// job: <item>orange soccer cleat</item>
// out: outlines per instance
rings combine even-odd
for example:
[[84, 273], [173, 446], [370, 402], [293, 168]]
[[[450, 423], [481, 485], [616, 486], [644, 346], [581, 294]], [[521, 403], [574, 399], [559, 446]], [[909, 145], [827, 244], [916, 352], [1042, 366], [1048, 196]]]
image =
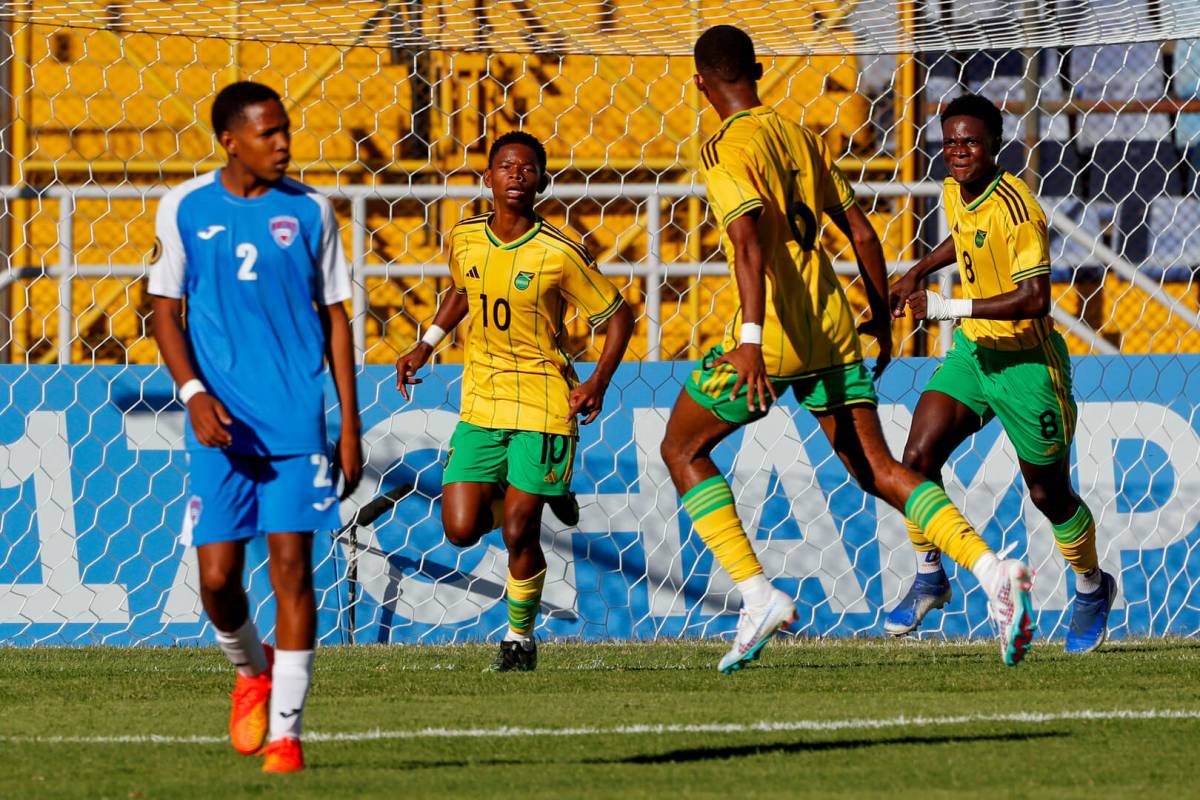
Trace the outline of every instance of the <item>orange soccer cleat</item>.
[[259, 752], [267, 737], [269, 721], [269, 704], [272, 685], [272, 671], [274, 656], [273, 647], [264, 644], [267, 658], [267, 671], [255, 677], [248, 677], [238, 674], [235, 686], [231, 695], [232, 707], [229, 725], [231, 743], [238, 752], [247, 755]]
[[265, 757], [262, 770], [268, 773], [285, 773], [301, 771], [305, 767], [301, 743], [299, 739], [289, 737], [285, 737], [271, 742], [266, 746], [264, 753]]

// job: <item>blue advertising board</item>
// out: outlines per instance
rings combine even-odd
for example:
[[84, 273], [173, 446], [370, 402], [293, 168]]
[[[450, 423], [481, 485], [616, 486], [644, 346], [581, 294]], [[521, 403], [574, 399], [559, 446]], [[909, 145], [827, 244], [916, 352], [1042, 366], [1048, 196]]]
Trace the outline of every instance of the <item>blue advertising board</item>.
[[[4, 367], [0, 375], [6, 396], [0, 416], [0, 643], [132, 644], [209, 643], [212, 635], [199, 604], [194, 553], [179, 538], [187, 495], [182, 413], [165, 370], [151, 367]], [[341, 508], [345, 528], [316, 536], [322, 642], [441, 642], [485, 639], [503, 630], [505, 557], [498, 532], [465, 551], [445, 543], [440, 526], [441, 463], [458, 415], [460, 367], [433, 367], [410, 403], [398, 395], [390, 367], [368, 366], [358, 379], [368, 465], [362, 488]], [[657, 452], [665, 424], [689, 363], [625, 363], [614, 379], [601, 420], [583, 429], [574, 485], [583, 506], [580, 526], [567, 529], [548, 516], [542, 529], [549, 564], [540, 635], [594, 640], [718, 635], [736, 624], [737, 595], [692, 531]], [[1200, 521], [1200, 360], [1197, 356], [1082, 357], [1073, 361], [1080, 422], [1072, 454], [1074, 478], [1097, 519], [1102, 564], [1120, 576], [1121, 600], [1112, 620], [1114, 636], [1193, 634], [1200, 628], [1200, 555], [1194, 554]], [[839, 636], [881, 634], [883, 611], [896, 601], [915, 568], [901, 516], [854, 485], [809, 414], [787, 397], [766, 418], [732, 437], [717, 451], [769, 577], [800, 600], [800, 634]], [[1011, 446], [995, 422], [959, 449], [946, 472], [948, 492], [996, 550], [1009, 548], [1036, 567], [1035, 596], [1042, 634], [1061, 637], [1072, 592], [1071, 578], [1055, 548], [1048, 524], [1029, 503]], [[893, 452], [899, 453], [921, 388], [937, 363], [926, 359], [902, 359], [882, 378], [880, 415]], [[963, 570], [951, 605], [931, 617], [928, 636], [989, 636], [985, 598], [973, 578]], [[273, 615], [261, 541], [251, 544], [248, 577], [259, 625], [269, 631]]]

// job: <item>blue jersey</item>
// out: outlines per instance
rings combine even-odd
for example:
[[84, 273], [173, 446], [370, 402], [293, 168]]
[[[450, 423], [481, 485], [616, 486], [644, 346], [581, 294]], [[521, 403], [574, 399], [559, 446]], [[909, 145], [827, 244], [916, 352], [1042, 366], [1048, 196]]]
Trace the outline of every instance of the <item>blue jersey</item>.
[[[233, 417], [231, 451], [238, 453], [281, 456], [324, 452], [327, 448], [324, 417], [325, 337], [316, 307], [340, 303], [350, 297], [350, 280], [330, 202], [304, 184], [285, 178], [261, 197], [249, 199], [233, 196], [222, 186], [219, 170], [188, 181], [170, 191], [159, 204], [156, 221], [157, 240], [149, 278], [149, 291], [156, 295], [186, 300], [186, 335], [198, 377]], [[201, 448], [189, 423], [185, 439], [188, 449]]]

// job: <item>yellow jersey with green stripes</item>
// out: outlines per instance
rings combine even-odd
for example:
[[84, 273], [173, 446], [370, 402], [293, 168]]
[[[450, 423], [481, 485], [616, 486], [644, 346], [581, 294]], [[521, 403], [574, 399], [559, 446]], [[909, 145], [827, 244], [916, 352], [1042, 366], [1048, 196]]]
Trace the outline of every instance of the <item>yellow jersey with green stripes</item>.
[[[730, 116], [721, 127], [702, 147], [702, 168], [709, 203], [721, 231], [724, 249], [732, 271], [735, 254], [726, 230], [731, 222], [747, 213], [756, 213], [766, 272], [766, 298], [762, 353], [769, 375], [778, 378], [800, 377], [863, 359], [852, 311], [819, 238], [822, 213], [842, 213], [854, 203], [853, 191], [820, 137], [764, 105]], [[736, 346], [742, 320], [740, 297], [735, 316], [728, 324], [722, 345], [726, 351]], [[730, 288], [737, 295], [736, 279]]]
[[449, 267], [456, 291], [467, 294], [469, 307], [462, 391], [462, 421], [481, 427], [577, 435], [576, 421], [568, 419], [568, 393], [576, 381], [570, 360], [561, 346], [568, 304], [573, 306], [595, 326], [610, 318], [624, 301], [616, 286], [599, 272], [596, 261], [579, 241], [538, 217], [530, 232], [510, 243], [499, 242], [489, 227], [489, 213], [462, 220], [449, 234]]
[[[972, 300], [992, 297], [1015, 290], [1020, 281], [1050, 273], [1049, 243], [1046, 216], [1030, 190], [1022, 180], [1001, 170], [985, 192], [969, 204], [963, 201], [959, 184], [952, 178], [945, 179], [943, 191], [944, 206], [954, 243], [964, 295]], [[1035, 347], [1045, 341], [1054, 328], [1049, 315], [1035, 319], [1011, 321], [968, 318], [960, 321], [964, 334], [981, 346], [999, 350], [1019, 350]]]

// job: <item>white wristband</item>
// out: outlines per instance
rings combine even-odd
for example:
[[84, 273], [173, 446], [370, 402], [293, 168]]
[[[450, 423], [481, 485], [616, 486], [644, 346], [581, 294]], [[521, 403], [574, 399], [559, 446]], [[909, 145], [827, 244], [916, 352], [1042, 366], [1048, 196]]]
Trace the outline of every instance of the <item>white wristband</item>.
[[445, 337], [448, 331], [435, 324], [429, 327], [421, 338], [421, 342], [427, 344], [434, 349]]
[[200, 393], [207, 393], [207, 387], [198, 379], [194, 378], [185, 382], [178, 390], [178, 395], [181, 402], [186, 407], [191, 399], [196, 395]]
[[946, 298], [937, 292], [930, 290], [926, 290], [927, 305], [926, 318], [933, 320], [952, 320], [971, 317], [973, 312], [973, 301], [968, 298]]
[[754, 323], [743, 323], [741, 329], [740, 344], [756, 344], [761, 345], [763, 337], [763, 329], [762, 325]]

